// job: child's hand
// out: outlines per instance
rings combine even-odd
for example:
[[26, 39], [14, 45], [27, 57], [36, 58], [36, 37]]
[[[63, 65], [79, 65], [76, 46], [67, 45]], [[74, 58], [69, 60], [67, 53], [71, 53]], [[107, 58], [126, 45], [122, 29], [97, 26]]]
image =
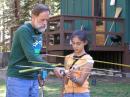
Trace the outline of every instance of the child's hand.
[[74, 75], [74, 70], [70, 69], [72, 70], [70, 70], [67, 72], [66, 73], [66, 77], [69, 78]]

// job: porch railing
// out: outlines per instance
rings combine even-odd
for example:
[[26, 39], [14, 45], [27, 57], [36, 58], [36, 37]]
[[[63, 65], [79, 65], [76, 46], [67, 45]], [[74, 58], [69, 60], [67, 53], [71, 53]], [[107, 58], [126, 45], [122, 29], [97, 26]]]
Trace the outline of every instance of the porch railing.
[[70, 37], [72, 32], [77, 29], [84, 29], [87, 33], [88, 38], [90, 41], [90, 50], [101, 50], [106, 51], [104, 50], [112, 51], [116, 50], [117, 51], [122, 51], [124, 48], [124, 34], [125, 30], [124, 19], [122, 18], [117, 18], [99, 17], [79, 16], [73, 16], [61, 15], [59, 16], [51, 17], [48, 22], [48, 28], [45, 34], [45, 40], [46, 46], [48, 50], [70, 50], [72, 49], [69, 43], [70, 41]]

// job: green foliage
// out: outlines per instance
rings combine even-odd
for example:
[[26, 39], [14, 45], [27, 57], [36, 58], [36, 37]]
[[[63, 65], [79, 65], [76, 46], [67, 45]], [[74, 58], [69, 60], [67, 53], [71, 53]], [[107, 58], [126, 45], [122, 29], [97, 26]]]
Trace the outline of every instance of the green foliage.
[[30, 12], [31, 9], [33, 5], [34, 7], [34, 3], [35, 4], [37, 0], [21, 0], [20, 5], [21, 6], [20, 9], [21, 10], [20, 13], [20, 19], [19, 24], [21, 24], [25, 22], [26, 21], [30, 20], [31, 17]]
[[46, 2], [45, 3], [50, 6], [51, 11], [51, 15], [59, 15], [60, 13], [60, 0], [46, 0]]
[[43, 3], [44, 5], [44, 3], [50, 6], [51, 11], [51, 15], [55, 15], [56, 13], [56, 16], [58, 12], [59, 14], [60, 4], [60, 0], [21, 0], [20, 3], [20, 7], [21, 5], [20, 10], [21, 10], [20, 13], [21, 14], [19, 24], [24, 23], [24, 21], [26, 21], [30, 20], [31, 16], [31, 12], [30, 12], [33, 6], [37, 3]]

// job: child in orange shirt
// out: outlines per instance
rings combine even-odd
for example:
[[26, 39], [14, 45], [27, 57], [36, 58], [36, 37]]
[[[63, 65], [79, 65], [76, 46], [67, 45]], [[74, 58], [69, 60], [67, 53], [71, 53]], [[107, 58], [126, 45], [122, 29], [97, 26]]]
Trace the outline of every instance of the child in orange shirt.
[[64, 81], [65, 79], [64, 86], [64, 97], [90, 97], [90, 92], [88, 79], [92, 68], [93, 68], [93, 64], [94, 62], [91, 56], [85, 52], [84, 46], [88, 44], [88, 42], [86, 37], [86, 35], [87, 37], [86, 32], [82, 31], [74, 31], [72, 34], [71, 38], [71, 42], [74, 52], [71, 54], [70, 54], [65, 57], [65, 66]]

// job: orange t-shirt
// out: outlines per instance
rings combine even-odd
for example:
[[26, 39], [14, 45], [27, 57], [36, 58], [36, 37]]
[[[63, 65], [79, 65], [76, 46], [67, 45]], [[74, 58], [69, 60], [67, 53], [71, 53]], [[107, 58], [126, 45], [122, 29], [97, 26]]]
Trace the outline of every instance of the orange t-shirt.
[[[89, 87], [90, 89], [88, 79], [87, 77], [86, 79], [82, 86], [79, 85], [73, 82], [69, 79], [67, 83], [67, 84], [64, 85], [64, 93], [80, 93], [89, 92]], [[88, 64], [88, 60], [93, 60], [91, 56], [87, 54], [83, 56], [78, 60], [77, 60], [73, 66], [71, 67], [79, 67], [79, 68], [83, 66], [83, 65], [87, 65]], [[75, 60], [73, 58], [74, 54], [69, 54], [71, 55], [67, 55], [65, 59], [65, 69], [68, 70], [69, 70], [71, 66]], [[83, 69], [76, 69], [74, 73], [74, 76], [78, 77], [77, 78], [81, 76], [81, 70]]]

